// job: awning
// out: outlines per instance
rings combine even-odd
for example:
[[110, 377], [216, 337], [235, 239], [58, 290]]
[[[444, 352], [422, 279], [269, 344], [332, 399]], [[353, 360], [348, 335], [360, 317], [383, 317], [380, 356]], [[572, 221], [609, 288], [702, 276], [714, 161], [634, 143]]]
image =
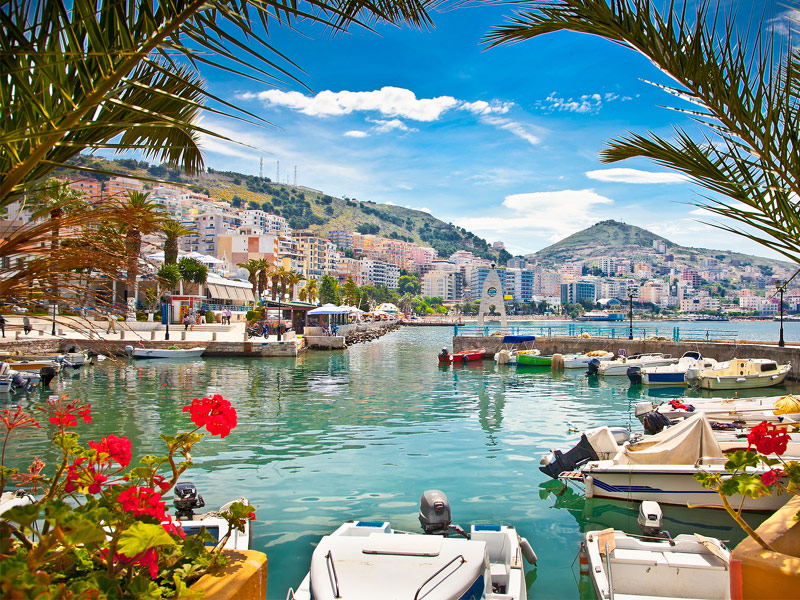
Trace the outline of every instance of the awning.
[[228, 297], [225, 293], [225, 286], [214, 284], [206, 283], [207, 294], [209, 298], [216, 299], [227, 299]]

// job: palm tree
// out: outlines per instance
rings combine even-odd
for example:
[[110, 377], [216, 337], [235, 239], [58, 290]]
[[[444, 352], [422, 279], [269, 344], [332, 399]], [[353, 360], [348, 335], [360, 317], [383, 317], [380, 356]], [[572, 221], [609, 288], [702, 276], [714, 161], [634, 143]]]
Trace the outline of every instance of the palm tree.
[[672, 1], [661, 14], [651, 0], [622, 1], [592, 0], [557, 0], [530, 5], [485, 36], [492, 46], [531, 39], [543, 34], [567, 30], [597, 35], [637, 51], [674, 80], [672, 85], [658, 86], [687, 102], [690, 108], [677, 108], [701, 127], [702, 135], [697, 139], [677, 125], [675, 138], [671, 140], [652, 134], [630, 134], [611, 142], [599, 158], [608, 163], [642, 156], [686, 175], [690, 180], [717, 195], [697, 204], [717, 215], [731, 219], [739, 226], [714, 223], [710, 225], [751, 239], [800, 264], [800, 221], [798, 214], [800, 148], [795, 141], [800, 137], [800, 107], [799, 96], [800, 53], [775, 51], [779, 45], [774, 28], [770, 34], [763, 35], [761, 26], [751, 28], [759, 33], [755, 41], [737, 30], [735, 14], [720, 19], [716, 3], [700, 2], [695, 14], [676, 10]]
[[249, 259], [247, 263], [238, 263], [237, 266], [246, 269], [248, 273], [248, 281], [251, 283], [254, 295], [254, 307], [256, 306], [261, 294], [256, 294], [258, 286], [258, 277], [261, 269], [259, 260], [253, 259]]
[[317, 280], [309, 279], [301, 292], [305, 292], [305, 296], [308, 302], [313, 303], [318, 295], [318, 284]]
[[292, 300], [294, 297], [294, 292], [295, 286], [301, 282], [304, 278], [302, 274], [292, 269], [287, 271], [286, 282], [288, 286], [289, 300]]
[[307, 301], [308, 295], [308, 290], [305, 288], [301, 288], [298, 293], [298, 299], [303, 302]]
[[165, 235], [164, 248], [164, 265], [170, 265], [177, 264], [178, 250], [178, 238], [195, 233], [196, 231], [188, 228], [173, 219], [167, 219], [160, 226], [161, 233]]
[[275, 268], [270, 272], [269, 277], [271, 284], [271, 296], [273, 301], [276, 301], [278, 293], [279, 288], [287, 272], [284, 267], [280, 266]]
[[162, 207], [149, 199], [149, 193], [137, 191], [130, 191], [125, 198], [113, 202], [117, 224], [125, 237], [126, 257], [127, 268], [126, 273], [127, 317], [130, 321], [135, 319], [135, 306], [138, 287], [138, 276], [142, 237], [159, 231], [166, 218]]
[[[258, 298], [260, 299], [262, 295], [267, 288], [268, 281], [272, 279], [275, 272], [272, 263], [268, 260], [263, 258], [257, 260], [257, 262], [259, 267], [257, 283], [258, 281]], [[273, 293], [273, 300], [274, 298], [274, 291]]]

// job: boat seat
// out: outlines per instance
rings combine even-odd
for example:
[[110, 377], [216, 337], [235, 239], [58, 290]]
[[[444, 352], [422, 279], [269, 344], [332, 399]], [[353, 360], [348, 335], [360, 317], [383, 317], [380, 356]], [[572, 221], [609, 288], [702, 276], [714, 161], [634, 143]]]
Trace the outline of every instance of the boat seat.
[[723, 571], [727, 570], [725, 565], [721, 564], [720, 560], [712, 555], [689, 553], [674, 553], [663, 553], [670, 567], [681, 568], [698, 568], [706, 570], [719, 570]]
[[504, 564], [500, 563], [490, 563], [490, 571], [493, 582], [502, 584], [503, 585], [507, 585], [508, 575], [508, 570]]
[[617, 547], [613, 551], [611, 559], [612, 563], [616, 562], [621, 563], [661, 566], [667, 566], [668, 562], [663, 553], [645, 550], [638, 550], [621, 548]]

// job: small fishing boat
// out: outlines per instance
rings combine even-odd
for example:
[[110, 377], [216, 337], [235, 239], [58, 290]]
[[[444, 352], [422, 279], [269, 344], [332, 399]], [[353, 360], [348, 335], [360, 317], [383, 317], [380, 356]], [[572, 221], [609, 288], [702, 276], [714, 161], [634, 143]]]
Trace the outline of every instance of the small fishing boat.
[[206, 543], [207, 546], [216, 546], [223, 542], [222, 548], [228, 550], [250, 550], [251, 541], [250, 520], [245, 521], [243, 531], [233, 528], [229, 530], [228, 522], [218, 514], [226, 511], [233, 503], [238, 502], [248, 505], [248, 500], [243, 497], [225, 504], [216, 511], [212, 511], [207, 513], [195, 514], [195, 509], [204, 508], [205, 504], [203, 497], [198, 492], [195, 485], [191, 482], [178, 482], [173, 489], [173, 503], [176, 510], [175, 516], [186, 535], [198, 535], [204, 527], [214, 540]]
[[199, 357], [203, 355], [206, 349], [205, 347], [182, 348], [151, 348], [135, 347], [128, 345], [125, 350], [129, 357], [141, 359], [170, 359]]
[[791, 364], [780, 365], [774, 360], [761, 358], [741, 359], [734, 358], [725, 366], [719, 368], [687, 373], [687, 379], [689, 383], [702, 389], [715, 390], [726, 390], [749, 389], [769, 387], [781, 384], [791, 369]]
[[446, 348], [443, 348], [441, 353], [437, 356], [440, 363], [453, 363], [474, 361], [482, 359], [486, 351], [486, 348], [479, 348], [453, 353], [449, 353]]
[[621, 598], [628, 600], [702, 598], [708, 600], [731, 600], [731, 588], [737, 589], [740, 585], [733, 585], [730, 552], [718, 539], [695, 534], [680, 534], [673, 538], [661, 529], [662, 515], [659, 504], [649, 501], [641, 504], [638, 522], [642, 530], [643, 536], [636, 536], [612, 529], [590, 531], [585, 534], [582, 550], [598, 600]]
[[519, 351], [517, 354], [517, 364], [524, 366], [551, 366], [552, 362], [552, 355], [542, 355], [538, 349], [526, 351]]
[[674, 364], [655, 366], [641, 366], [633, 365], [628, 367], [627, 375], [633, 385], [647, 385], [680, 386], [686, 385], [687, 373], [690, 369], [696, 369], [703, 370], [716, 368], [718, 364], [716, 360], [708, 358], [703, 358], [699, 352], [688, 351]]
[[399, 599], [454, 600], [527, 600], [527, 588], [522, 558], [535, 565], [536, 557], [526, 539], [520, 537], [514, 527], [498, 525], [473, 525], [469, 533], [451, 523], [449, 501], [440, 490], [428, 490], [421, 496], [419, 517], [424, 535], [393, 530], [389, 522], [361, 521], [348, 521], [331, 534], [323, 537], [312, 554], [310, 569], [297, 590], [289, 589], [286, 600], [331, 600], [342, 597], [351, 600]]
[[10, 368], [15, 371], [20, 371], [39, 372], [44, 367], [52, 367], [56, 373], [60, 372], [63, 363], [54, 360], [46, 359], [41, 359], [19, 360], [12, 358], [7, 358], [6, 361]]
[[498, 364], [506, 364], [513, 365], [517, 364], [517, 356], [520, 351], [533, 350], [533, 345], [535, 341], [536, 337], [532, 335], [508, 335], [503, 337], [500, 350], [494, 354], [494, 361]]
[[648, 416], [655, 412], [671, 421], [684, 419], [703, 411], [709, 420], [715, 423], [732, 424], [751, 426], [762, 421], [775, 422], [800, 422], [800, 398], [793, 395], [786, 395], [744, 399], [738, 398], [717, 399], [687, 398], [674, 399], [656, 406], [648, 401], [637, 402], [634, 407], [634, 415], [644, 424]]
[[589, 362], [593, 359], [604, 362], [614, 359], [615, 353], [603, 350], [595, 350], [587, 353], [579, 353], [564, 355], [564, 369], [571, 369], [588, 368]]
[[591, 374], [595, 374], [603, 376], [625, 376], [629, 367], [633, 366], [646, 367], [662, 366], [672, 364], [677, 362], [678, 358], [672, 358], [669, 354], [655, 353], [647, 353], [645, 354], [635, 354], [629, 357], [622, 354], [616, 359], [604, 362], [593, 360], [589, 362], [588, 371]]

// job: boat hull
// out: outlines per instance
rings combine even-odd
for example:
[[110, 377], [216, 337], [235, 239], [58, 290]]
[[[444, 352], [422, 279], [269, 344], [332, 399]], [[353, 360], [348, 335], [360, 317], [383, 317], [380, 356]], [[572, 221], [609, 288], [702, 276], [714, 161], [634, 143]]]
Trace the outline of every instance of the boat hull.
[[649, 385], [672, 386], [683, 386], [686, 384], [685, 379], [685, 372], [656, 372], [652, 373], [642, 372], [642, 385]]
[[445, 357], [440, 355], [438, 359], [440, 363], [454, 363], [474, 361], [483, 359], [485, 352], [485, 348], [479, 348], [462, 352], [449, 354]]
[[159, 349], [133, 348], [133, 358], [142, 359], [154, 359], [185, 358], [198, 357], [202, 356], [205, 351], [205, 347], [182, 349]]
[[527, 354], [521, 353], [517, 355], [517, 365], [534, 366], [551, 366], [552, 362], [552, 356]]
[[715, 390], [732, 390], [764, 388], [779, 385], [785, 380], [789, 370], [787, 369], [783, 372], [768, 374], [763, 374], [752, 376], [739, 376], [735, 375], [721, 376], [714, 376], [703, 374], [699, 376], [698, 382], [700, 389]]

